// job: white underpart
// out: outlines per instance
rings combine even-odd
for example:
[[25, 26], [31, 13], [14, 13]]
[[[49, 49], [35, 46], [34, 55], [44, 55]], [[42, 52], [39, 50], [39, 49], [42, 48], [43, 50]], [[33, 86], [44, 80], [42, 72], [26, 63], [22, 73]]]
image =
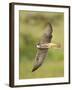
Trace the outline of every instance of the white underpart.
[[40, 48], [40, 45], [35, 46], [38, 48]]

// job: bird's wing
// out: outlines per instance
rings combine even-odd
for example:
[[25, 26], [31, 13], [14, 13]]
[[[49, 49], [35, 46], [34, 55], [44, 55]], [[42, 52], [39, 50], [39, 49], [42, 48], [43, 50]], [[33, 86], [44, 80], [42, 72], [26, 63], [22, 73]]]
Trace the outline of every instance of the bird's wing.
[[41, 49], [38, 49], [35, 60], [33, 70], [32, 68], [32, 72], [39, 68], [42, 64], [47, 54], [48, 49], [44, 50], [46, 49], [39, 50]]
[[[34, 66], [32, 70], [32, 72], [38, 69], [42, 64], [47, 54], [48, 48], [44, 48], [42, 49], [38, 49], [37, 52], [35, 59]], [[41, 38], [40, 42], [38, 43], [41, 44], [46, 43], [50, 43], [51, 42], [52, 34], [52, 28], [51, 24], [49, 25], [48, 25], [46, 29], [47, 29]]]

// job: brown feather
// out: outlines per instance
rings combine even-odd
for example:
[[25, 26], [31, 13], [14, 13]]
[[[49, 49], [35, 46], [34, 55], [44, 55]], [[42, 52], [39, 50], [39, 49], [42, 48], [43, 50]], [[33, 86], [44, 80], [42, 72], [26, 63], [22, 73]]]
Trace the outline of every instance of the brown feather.
[[[42, 64], [47, 54], [48, 50], [48, 48], [41, 48], [43, 49], [38, 49], [37, 52], [35, 59], [34, 68], [33, 66], [32, 72], [38, 69]], [[51, 24], [48, 23], [46, 27], [45, 28], [45, 32], [41, 38], [40, 43], [39, 41], [39, 45], [42, 44], [46, 43], [50, 43], [51, 42], [52, 34], [53, 30]]]

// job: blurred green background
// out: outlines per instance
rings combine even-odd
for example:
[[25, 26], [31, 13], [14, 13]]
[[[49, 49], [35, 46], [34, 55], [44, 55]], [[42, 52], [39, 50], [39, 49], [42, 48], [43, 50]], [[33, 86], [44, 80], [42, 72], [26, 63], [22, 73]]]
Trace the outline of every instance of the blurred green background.
[[[42, 12], [32, 11], [28, 11], [20, 10], [19, 13], [19, 27], [20, 31], [19, 36], [19, 79], [23, 79], [36, 78], [40, 78], [57, 77], [63, 77], [64, 75], [64, 13], [50, 12]], [[53, 30], [53, 35], [52, 42], [56, 43], [60, 43], [61, 44], [61, 48], [60, 49], [52, 48], [48, 50], [48, 52], [47, 56], [44, 61], [43, 65], [37, 70], [34, 72], [32, 72], [32, 70], [36, 54], [37, 50], [36, 45], [39, 41], [42, 35], [43, 35], [44, 29], [43, 30], [44, 25], [48, 22], [50, 22], [52, 24]]]

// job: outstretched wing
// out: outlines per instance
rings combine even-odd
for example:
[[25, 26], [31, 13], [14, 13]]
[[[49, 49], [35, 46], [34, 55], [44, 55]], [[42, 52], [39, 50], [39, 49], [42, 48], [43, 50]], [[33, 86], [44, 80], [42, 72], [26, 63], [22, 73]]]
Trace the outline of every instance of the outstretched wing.
[[[48, 50], [48, 48], [39, 48], [37, 51], [37, 53], [35, 59], [34, 66], [32, 70], [32, 72], [38, 69], [42, 64], [47, 54]], [[40, 43], [39, 41], [39, 45], [46, 43], [50, 43], [51, 42], [52, 34], [52, 30], [53, 32], [51, 24], [48, 23], [45, 28], [45, 31], [42, 37], [41, 38]]]

